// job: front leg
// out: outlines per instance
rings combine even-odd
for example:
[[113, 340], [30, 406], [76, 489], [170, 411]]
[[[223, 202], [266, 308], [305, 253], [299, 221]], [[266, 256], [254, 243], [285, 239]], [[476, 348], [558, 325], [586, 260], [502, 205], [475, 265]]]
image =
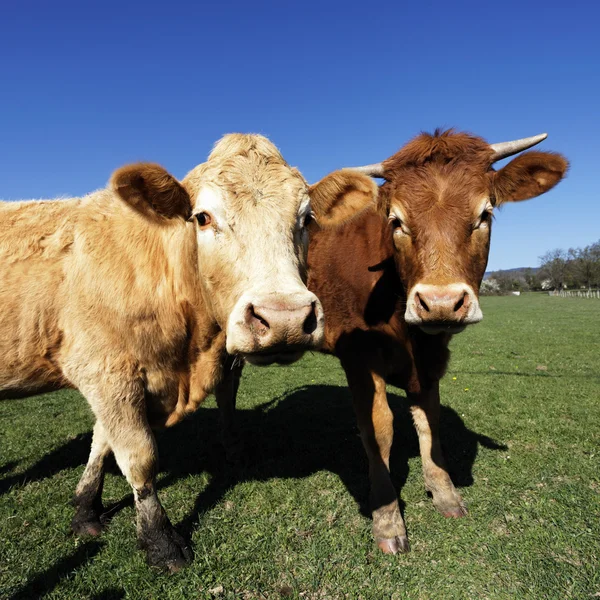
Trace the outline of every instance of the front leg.
[[455, 488], [447, 471], [441, 447], [439, 436], [439, 420], [440, 408], [439, 381], [435, 381], [428, 389], [423, 390], [419, 393], [409, 393], [408, 397], [411, 404], [411, 410], [418, 435], [426, 490], [432, 493], [434, 506], [443, 516], [458, 518], [466, 515], [467, 511], [460, 495]]
[[243, 445], [236, 427], [235, 416], [237, 394], [239, 387], [241, 375], [243, 368], [243, 362], [238, 358], [229, 356], [224, 367], [222, 380], [215, 386], [215, 396], [218, 407], [221, 430], [222, 440], [227, 459], [234, 463], [239, 462], [243, 452]]
[[385, 380], [373, 370], [366, 366], [367, 362], [355, 354], [342, 361], [352, 395], [354, 407], [363, 444], [368, 458], [371, 489], [370, 494], [370, 507], [372, 511], [374, 537], [380, 549], [385, 553], [392, 554], [409, 551], [409, 547], [405, 525], [400, 511], [397, 492], [391, 480], [389, 470], [389, 460], [393, 437], [393, 415], [388, 405]]
[[97, 536], [102, 532], [102, 525], [100, 520], [103, 510], [101, 499], [104, 479], [104, 462], [110, 450], [102, 424], [97, 421], [94, 427], [91, 449], [87, 465], [77, 487], [73, 501], [76, 511], [71, 523], [71, 527], [74, 533], [81, 535], [90, 535]]
[[112, 385], [107, 385], [107, 380], [94, 386], [87, 386], [82, 390], [90, 403], [104, 433], [106, 442], [112, 450], [118, 465], [133, 489], [137, 518], [137, 533], [139, 546], [146, 552], [149, 565], [176, 571], [191, 561], [191, 551], [183, 538], [175, 531], [157, 496], [155, 480], [158, 456], [155, 438], [147, 420], [143, 384], [139, 381], [121, 382], [117, 381]]

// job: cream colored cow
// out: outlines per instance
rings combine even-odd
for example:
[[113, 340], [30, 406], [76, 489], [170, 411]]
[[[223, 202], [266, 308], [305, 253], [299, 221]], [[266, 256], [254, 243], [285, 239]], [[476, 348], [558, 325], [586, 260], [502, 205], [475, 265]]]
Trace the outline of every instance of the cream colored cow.
[[[370, 201], [374, 185], [367, 177], [349, 172], [346, 181], [325, 179], [320, 189], [309, 188], [299, 172], [289, 167], [275, 147], [262, 136], [233, 134], [217, 143], [207, 162], [193, 169], [181, 183], [156, 164], [137, 164], [115, 171], [108, 188], [78, 199], [0, 203], [0, 392], [7, 396], [66, 386], [78, 388], [88, 401], [96, 417], [90, 458], [75, 494], [76, 514], [71, 525], [77, 533], [99, 534], [104, 460], [111, 450], [134, 492], [139, 540], [151, 564], [175, 570], [190, 558], [186, 543], [174, 530], [156, 495], [157, 448], [151, 427], [173, 425], [220, 385], [224, 364], [235, 355], [259, 364], [294, 361], [307, 349], [319, 346], [323, 337], [323, 310], [317, 298], [303, 285], [307, 232], [311, 215], [324, 226], [344, 221]], [[346, 187], [365, 191], [345, 195]]]

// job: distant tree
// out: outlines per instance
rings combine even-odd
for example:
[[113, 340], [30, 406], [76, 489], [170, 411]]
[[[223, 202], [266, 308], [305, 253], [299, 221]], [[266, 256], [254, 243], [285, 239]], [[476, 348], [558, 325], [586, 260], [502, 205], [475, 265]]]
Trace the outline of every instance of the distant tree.
[[499, 284], [497, 280], [491, 277], [483, 280], [480, 286], [480, 295], [501, 295], [501, 289]]
[[570, 248], [567, 253], [567, 276], [568, 282], [576, 287], [585, 287], [589, 289], [594, 285], [597, 285], [600, 278], [600, 242], [581, 248]]
[[548, 280], [553, 289], [562, 289], [565, 285], [568, 274], [568, 254], [562, 249], [555, 249], [548, 252], [540, 257], [540, 277], [544, 280]]
[[523, 272], [523, 276], [525, 281], [527, 285], [530, 290], [537, 291], [542, 289], [542, 281], [538, 273], [531, 268], [526, 268]]
[[489, 279], [493, 280], [498, 288], [498, 293], [507, 293], [513, 290], [513, 275], [508, 271], [496, 271], [491, 274]]
[[522, 270], [510, 271], [501, 271], [503, 270], [494, 272], [489, 276], [496, 281], [502, 293], [508, 293], [514, 291], [528, 291], [530, 287], [524, 275]]

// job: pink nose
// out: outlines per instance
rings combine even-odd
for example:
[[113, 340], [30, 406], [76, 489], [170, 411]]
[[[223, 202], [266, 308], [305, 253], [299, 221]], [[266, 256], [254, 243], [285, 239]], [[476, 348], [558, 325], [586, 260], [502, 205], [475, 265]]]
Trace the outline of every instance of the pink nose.
[[412, 290], [407, 302], [407, 308], [405, 316], [408, 323], [418, 325], [438, 324], [457, 325], [464, 325], [479, 322], [482, 316], [478, 300], [471, 287], [465, 284], [434, 285], [428, 284], [417, 284]]
[[442, 286], [440, 289], [430, 293], [420, 292], [416, 292], [414, 298], [417, 314], [419, 314], [424, 321], [459, 321], [466, 315], [471, 304], [471, 298], [469, 293], [465, 289], [458, 292], [451, 290], [445, 290]]
[[305, 344], [317, 328], [318, 323], [315, 302], [304, 303], [299, 305], [292, 305], [281, 302], [271, 302], [267, 304], [248, 304], [245, 314], [245, 324], [261, 347], [267, 347], [281, 343], [288, 345]]
[[324, 318], [322, 305], [314, 294], [305, 289], [297, 292], [264, 294], [248, 294], [239, 299], [229, 317], [226, 332], [226, 345], [228, 353], [242, 355], [248, 360], [253, 360], [261, 364], [267, 364], [266, 359], [280, 361], [278, 357], [285, 356], [285, 360], [289, 362], [300, 357], [304, 351], [321, 347], [324, 335]]

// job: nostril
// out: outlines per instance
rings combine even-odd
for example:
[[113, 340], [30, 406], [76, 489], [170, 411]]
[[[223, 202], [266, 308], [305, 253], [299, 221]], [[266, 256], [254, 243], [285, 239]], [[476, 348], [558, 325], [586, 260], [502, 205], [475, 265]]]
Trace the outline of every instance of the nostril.
[[303, 325], [303, 329], [304, 333], [310, 335], [316, 330], [317, 326], [316, 303], [312, 301], [310, 312], [308, 316], [305, 320]]
[[465, 311], [470, 307], [471, 301], [469, 293], [465, 291], [459, 301], [455, 304], [454, 308], [454, 312]]
[[259, 334], [263, 335], [271, 328], [267, 320], [257, 312], [253, 304], [249, 304], [246, 311], [246, 321], [251, 330], [255, 331]]
[[466, 292], [465, 292], [458, 302], [455, 304], [454, 308], [454, 312], [458, 312], [462, 308], [465, 303], [466, 296], [467, 296]]
[[425, 301], [417, 291], [416, 296], [417, 306], [427, 312], [431, 312], [430, 311], [429, 307]]

